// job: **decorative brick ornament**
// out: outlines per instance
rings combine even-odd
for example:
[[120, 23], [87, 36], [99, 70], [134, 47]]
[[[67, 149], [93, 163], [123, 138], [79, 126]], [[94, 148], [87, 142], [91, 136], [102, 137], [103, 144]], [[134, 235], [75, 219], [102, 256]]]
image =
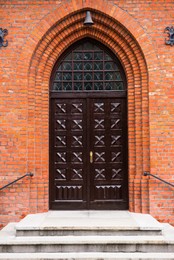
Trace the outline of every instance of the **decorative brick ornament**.
[[172, 25], [171, 27], [167, 27], [166, 26], [165, 31], [168, 35], [168, 39], [165, 40], [166, 45], [170, 45], [173, 46], [174, 44], [174, 28]]
[[8, 30], [6, 29], [4, 29], [0, 28], [0, 48], [3, 47], [7, 47], [8, 45], [8, 41], [3, 39], [5, 38], [4, 37], [8, 34]]

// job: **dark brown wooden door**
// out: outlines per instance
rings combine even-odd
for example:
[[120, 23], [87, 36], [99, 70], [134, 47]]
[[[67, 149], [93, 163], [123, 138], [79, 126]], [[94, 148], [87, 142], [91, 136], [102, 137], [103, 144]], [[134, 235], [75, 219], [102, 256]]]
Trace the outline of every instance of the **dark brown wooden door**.
[[86, 208], [87, 198], [86, 186], [87, 180], [87, 173], [86, 169], [87, 163], [87, 156], [86, 152], [87, 146], [87, 124], [86, 120], [87, 116], [86, 114], [87, 108], [85, 99], [70, 99], [53, 99], [52, 104], [52, 134], [51, 132], [53, 138], [51, 152], [51, 158], [53, 158], [51, 170], [52, 183], [50, 188], [51, 190], [51, 208], [56, 209], [61, 208], [66, 209], [70, 208], [74, 209], [79, 208]]
[[92, 99], [89, 101], [90, 111], [90, 119], [89, 121], [90, 125], [89, 144], [91, 156], [90, 167], [89, 173], [90, 177], [90, 194], [89, 207], [93, 209], [125, 209], [127, 206], [127, 149], [126, 126], [126, 108], [125, 99], [104, 98], [106, 99]]
[[51, 177], [50, 188], [50, 209], [127, 209], [128, 205], [127, 176], [127, 156], [126, 99], [124, 98], [104, 97], [98, 98], [91, 94], [89, 98], [87, 94], [77, 96], [74, 98], [69, 94], [61, 98], [55, 98], [51, 99], [51, 117], [50, 132], [51, 136], [50, 151], [50, 173]]

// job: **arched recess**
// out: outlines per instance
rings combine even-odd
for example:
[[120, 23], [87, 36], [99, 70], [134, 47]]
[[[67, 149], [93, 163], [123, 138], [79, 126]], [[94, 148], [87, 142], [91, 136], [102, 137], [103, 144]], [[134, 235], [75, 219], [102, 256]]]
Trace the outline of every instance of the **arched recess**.
[[51, 78], [50, 87], [50, 176], [50, 187], [49, 191], [50, 209], [97, 209], [124, 210], [128, 209], [128, 198], [127, 147], [127, 85], [124, 71], [117, 57], [107, 48], [96, 40], [89, 38], [84, 38], [71, 46], [62, 56], [55, 65]]
[[29, 83], [28, 87], [29, 91], [28, 104], [29, 107], [28, 120], [29, 127], [28, 132], [29, 145], [28, 156], [28, 163], [31, 170], [36, 172], [37, 177], [32, 184], [32, 191], [35, 190], [37, 194], [41, 183], [44, 188], [43, 193], [46, 195], [41, 198], [37, 195], [38, 199], [31, 207], [32, 211], [48, 209], [48, 187], [49, 165], [48, 145], [49, 135], [48, 127], [49, 117], [49, 82], [51, 73], [55, 63], [62, 53], [71, 45], [77, 41], [85, 37], [89, 37], [97, 40], [107, 46], [119, 59], [125, 71], [128, 85], [128, 140], [129, 172], [129, 210], [137, 212], [148, 212], [149, 208], [148, 201], [148, 183], [142, 176], [143, 171], [149, 169], [149, 137], [148, 92], [148, 76], [146, 62], [142, 51], [139, 45], [133, 36], [125, 27], [112, 17], [96, 9], [88, 8], [92, 13], [94, 24], [92, 27], [85, 27], [83, 24], [87, 8], [83, 8], [65, 16], [52, 26], [41, 39], [36, 48], [31, 60], [29, 72]]

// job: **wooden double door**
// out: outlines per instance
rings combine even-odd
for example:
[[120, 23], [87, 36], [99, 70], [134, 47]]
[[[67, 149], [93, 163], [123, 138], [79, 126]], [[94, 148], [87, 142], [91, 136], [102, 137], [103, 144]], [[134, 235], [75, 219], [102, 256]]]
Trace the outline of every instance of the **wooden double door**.
[[50, 209], [128, 209], [128, 187], [127, 164], [127, 119], [126, 99], [121, 97], [117, 98], [110, 94], [100, 97], [86, 94], [82, 95], [72, 95], [67, 93], [51, 99], [50, 113], [51, 117], [50, 126]]

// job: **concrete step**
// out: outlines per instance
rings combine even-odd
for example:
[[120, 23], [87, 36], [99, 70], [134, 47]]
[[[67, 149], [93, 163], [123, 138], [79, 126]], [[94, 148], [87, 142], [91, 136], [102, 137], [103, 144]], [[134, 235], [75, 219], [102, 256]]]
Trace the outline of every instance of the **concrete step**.
[[148, 214], [137, 214], [126, 211], [74, 211], [66, 212], [51, 211], [41, 214], [29, 215], [18, 223], [12, 223], [6, 226], [0, 233], [0, 259], [27, 259], [46, 259], [69, 259], [73, 260], [78, 259], [88, 260], [93, 259], [118, 259], [122, 260], [141, 259], [156, 259], [174, 260], [174, 228], [168, 224], [162, 224], [157, 221]]
[[165, 253], [174, 252], [174, 241], [170, 240], [166, 240], [163, 236], [103, 236], [63, 236], [59, 237], [55, 236], [40, 237], [34, 236], [36, 237], [15, 237], [5, 238], [0, 241], [0, 252], [21, 253], [27, 252], [30, 253], [34, 253], [43, 252], [47, 253], [62, 252], [124, 252], [128, 252], [161, 252]]
[[111, 260], [115, 259], [120, 260], [174, 260], [174, 254], [172, 253], [113, 253], [97, 252], [99, 253], [91, 252], [87, 253], [29, 253], [31, 254], [25, 253], [16, 253], [12, 254], [8, 253], [0, 253], [0, 259], [7, 260], [55, 260], [53, 259], [60, 260]]
[[33, 215], [29, 215], [21, 221], [16, 225], [16, 236], [61, 236], [72, 235], [76, 236], [83, 235], [99, 235], [103, 236], [116, 235], [134, 236], [149, 235], [161, 235], [161, 227], [157, 221], [148, 214], [139, 214], [131, 213], [127, 211], [86, 211], [62, 211], [60, 212], [50, 211], [47, 213], [37, 214]]
[[44, 229], [44, 228], [39, 229], [39, 228], [32, 229], [32, 228], [28, 230], [26, 229], [21, 229], [23, 230], [17, 229], [16, 232], [16, 236], [24, 236], [22, 237], [31, 236], [67, 236], [71, 235], [78, 236], [82, 235], [89, 236], [97, 235], [100, 236], [127, 236], [148, 236], [153, 235], [160, 236], [162, 232], [161, 233], [161, 229], [152, 230], [144, 229], [132, 229], [128, 228], [123, 230], [124, 229], [110, 228], [105, 229], [101, 228], [96, 228], [98, 227], [91, 229], [87, 228], [80, 229], [82, 228], [75, 228], [73, 227], [72, 229], [68, 228], [69, 229], [63, 228], [54, 228], [54, 230], [51, 228]]

